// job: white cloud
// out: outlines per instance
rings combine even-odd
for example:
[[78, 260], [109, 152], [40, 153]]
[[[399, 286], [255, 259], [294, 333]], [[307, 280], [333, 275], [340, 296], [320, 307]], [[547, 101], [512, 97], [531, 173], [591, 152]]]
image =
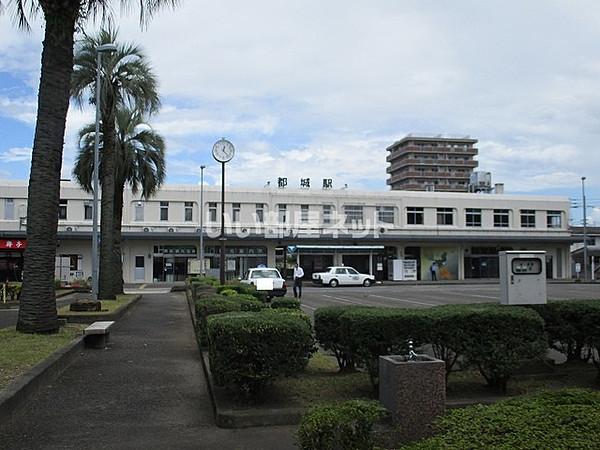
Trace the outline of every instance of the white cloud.
[[0, 153], [0, 161], [9, 163], [22, 162], [29, 162], [31, 159], [32, 148], [28, 148], [14, 147]]
[[34, 97], [22, 98], [11, 98], [0, 96], [0, 115], [8, 117], [25, 123], [31, 125], [35, 124], [37, 107], [37, 102]]

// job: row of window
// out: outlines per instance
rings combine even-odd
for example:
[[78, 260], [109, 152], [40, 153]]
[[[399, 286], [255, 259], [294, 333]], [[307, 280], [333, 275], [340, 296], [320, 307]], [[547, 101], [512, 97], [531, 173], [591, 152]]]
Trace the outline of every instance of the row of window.
[[[344, 205], [345, 224], [364, 223], [364, 209], [362, 205]], [[442, 226], [454, 226], [455, 217], [454, 208], [436, 208], [436, 224]], [[408, 207], [406, 211], [406, 221], [408, 225], [424, 225], [424, 207]], [[395, 223], [395, 206], [376, 206], [376, 212], [377, 220], [381, 223]], [[465, 211], [465, 226], [470, 227], [482, 227], [482, 209], [468, 208]], [[493, 226], [499, 228], [508, 228], [510, 224], [510, 215], [508, 209], [493, 209]], [[520, 227], [525, 228], [533, 228], [537, 227], [535, 210], [523, 209], [520, 213]], [[562, 228], [562, 211], [546, 211], [546, 228]], [[321, 205], [321, 222], [326, 225], [331, 224], [334, 218], [332, 205]], [[241, 222], [241, 203], [231, 203], [231, 222]], [[14, 220], [14, 199], [5, 199], [5, 220]], [[265, 215], [265, 203], [255, 203], [255, 221], [263, 224]], [[289, 221], [287, 204], [278, 204], [278, 221], [285, 224]], [[212, 201], [208, 206], [208, 222], [218, 222], [217, 203]], [[160, 201], [160, 221], [169, 221], [169, 201]], [[184, 202], [184, 222], [193, 222], [193, 202]], [[144, 222], [144, 202], [137, 202], [135, 206], [135, 212], [134, 221]], [[308, 223], [310, 219], [310, 205], [300, 205], [300, 223]], [[59, 219], [66, 220], [68, 201], [61, 198], [59, 206]], [[92, 220], [92, 202], [85, 200], [84, 205], [84, 220]]]

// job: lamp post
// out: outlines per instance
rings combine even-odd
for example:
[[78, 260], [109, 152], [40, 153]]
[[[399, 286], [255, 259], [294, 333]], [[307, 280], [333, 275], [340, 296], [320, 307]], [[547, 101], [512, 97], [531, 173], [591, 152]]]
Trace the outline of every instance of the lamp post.
[[116, 45], [112, 43], [108, 43], [98, 46], [96, 49], [97, 56], [96, 75], [96, 102], [95, 125], [94, 159], [93, 174], [93, 194], [92, 217], [93, 222], [92, 239], [92, 300], [98, 301], [98, 208], [99, 174], [99, 144], [100, 122], [101, 81], [101, 62], [103, 53], [109, 53], [117, 51]]
[[582, 189], [583, 211], [583, 241], [584, 239], [583, 247], [584, 269], [584, 281], [588, 281], [588, 262], [587, 239], [587, 222], [586, 205], [585, 188], [585, 184], [586, 176], [581, 177]]
[[203, 205], [203, 173], [206, 166], [201, 164], [200, 168], [201, 170], [201, 176], [200, 199], [200, 206], [199, 210], [200, 220], [200, 247], [199, 256], [201, 268], [201, 275], [204, 276], [205, 274], [204, 253], [203, 236], [204, 232], [203, 223], [203, 216], [204, 212]]
[[233, 144], [226, 139], [222, 138], [213, 145], [212, 153], [215, 160], [221, 163], [222, 167], [221, 194], [221, 231], [219, 241], [220, 239], [220, 283], [225, 285], [225, 225], [224, 227], [225, 219], [225, 164], [233, 158], [235, 151]]

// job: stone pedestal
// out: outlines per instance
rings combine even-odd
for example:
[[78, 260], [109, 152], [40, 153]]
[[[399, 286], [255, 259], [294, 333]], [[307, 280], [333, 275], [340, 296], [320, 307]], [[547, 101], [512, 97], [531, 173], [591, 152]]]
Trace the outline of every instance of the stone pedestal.
[[425, 355], [418, 355], [416, 360], [409, 361], [406, 355], [379, 356], [379, 401], [390, 411], [393, 420], [400, 428], [400, 439], [404, 441], [416, 440], [431, 435], [431, 423], [445, 412], [446, 393], [445, 388], [445, 362]]

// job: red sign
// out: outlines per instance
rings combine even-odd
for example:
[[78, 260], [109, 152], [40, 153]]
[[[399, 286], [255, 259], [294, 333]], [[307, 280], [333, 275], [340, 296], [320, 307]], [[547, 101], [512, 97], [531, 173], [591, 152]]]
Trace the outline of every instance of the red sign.
[[27, 246], [27, 241], [24, 239], [0, 239], [0, 250], [24, 250]]

